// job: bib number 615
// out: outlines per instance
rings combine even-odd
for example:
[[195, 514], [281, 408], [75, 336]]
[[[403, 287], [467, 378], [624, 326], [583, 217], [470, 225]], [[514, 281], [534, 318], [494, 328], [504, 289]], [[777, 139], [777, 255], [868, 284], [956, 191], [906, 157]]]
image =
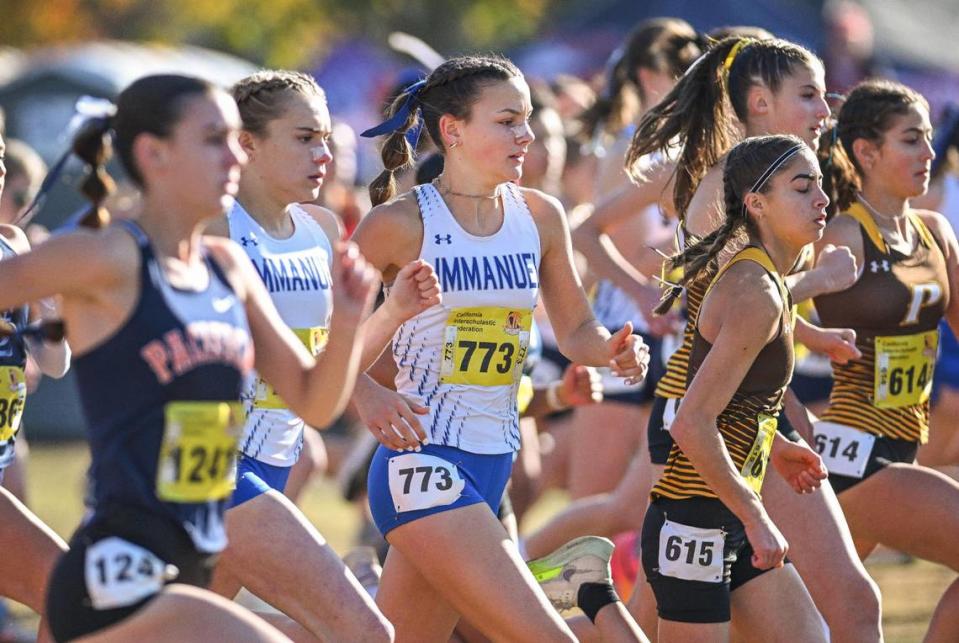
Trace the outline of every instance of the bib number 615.
[[452, 504], [459, 498], [465, 485], [455, 464], [435, 456], [419, 453], [397, 455], [389, 460], [388, 471], [390, 492], [397, 512], [413, 511]]

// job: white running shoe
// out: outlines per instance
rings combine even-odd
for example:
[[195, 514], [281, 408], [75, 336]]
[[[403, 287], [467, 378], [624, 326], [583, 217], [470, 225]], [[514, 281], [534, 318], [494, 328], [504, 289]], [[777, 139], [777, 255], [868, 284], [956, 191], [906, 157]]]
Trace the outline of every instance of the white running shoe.
[[577, 598], [579, 589], [582, 584], [591, 582], [612, 584], [610, 562], [614, 549], [614, 543], [608, 539], [595, 536], [586, 536], [572, 540], [546, 556], [526, 563], [554, 607], [560, 611], [568, 610], [577, 606]]

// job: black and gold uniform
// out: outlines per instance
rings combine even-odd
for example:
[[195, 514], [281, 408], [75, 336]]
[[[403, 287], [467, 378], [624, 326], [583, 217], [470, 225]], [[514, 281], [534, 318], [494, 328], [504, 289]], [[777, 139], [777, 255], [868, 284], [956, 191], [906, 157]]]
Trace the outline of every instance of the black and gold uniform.
[[862, 357], [843, 365], [833, 365], [834, 384], [828, 408], [816, 426], [816, 446], [830, 472], [830, 482], [838, 494], [892, 462], [913, 462], [919, 445], [928, 439], [929, 401], [938, 347], [938, 325], [949, 303], [949, 284], [945, 257], [937, 240], [915, 211], [907, 215], [915, 239], [914, 248], [908, 255], [889, 247], [873, 217], [862, 204], [857, 203], [840, 216], [850, 216], [859, 223], [863, 239], [864, 258], [861, 275], [852, 287], [843, 292], [814, 298], [817, 311], [825, 326], [853, 328]]
[[[684, 295], [685, 313], [687, 321], [682, 333], [681, 344], [668, 358], [664, 372], [656, 385], [655, 394], [647, 429], [648, 445], [651, 463], [662, 465], [666, 463], [673, 441], [668, 431], [669, 426], [679, 402], [685, 394], [687, 372], [699, 308], [709, 285], [709, 280], [700, 280], [687, 285]], [[681, 223], [676, 236], [682, 236], [682, 246], [686, 248], [698, 242], [698, 238], [688, 233]]]
[[[720, 501], [679, 447], [674, 444], [671, 449], [664, 474], [653, 488], [642, 534], [643, 565], [655, 594], [660, 617], [672, 621], [708, 623], [728, 621], [730, 617], [729, 596], [731, 591], [764, 572], [751, 565], [752, 549], [747, 540], [742, 522]], [[761, 265], [778, 285], [784, 305], [779, 334], [763, 347], [730, 401], [717, 419], [717, 428], [735, 465], [747, 483], [759, 495], [777, 427], [777, 418], [793, 366], [793, 311], [787, 288], [766, 253], [757, 247], [746, 247], [721, 268], [706, 290], [701, 302], [730, 266], [741, 261], [752, 261]], [[711, 347], [694, 324], [686, 386], [691, 383]]]

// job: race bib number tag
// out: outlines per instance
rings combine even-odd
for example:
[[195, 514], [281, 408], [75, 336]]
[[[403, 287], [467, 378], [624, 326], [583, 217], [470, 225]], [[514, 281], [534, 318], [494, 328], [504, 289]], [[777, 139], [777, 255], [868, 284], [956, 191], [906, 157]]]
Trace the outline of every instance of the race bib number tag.
[[164, 584], [177, 576], [178, 572], [175, 566], [167, 564], [151, 552], [117, 537], [109, 537], [95, 543], [87, 549], [85, 557], [85, 580], [88, 594], [95, 609], [101, 610], [112, 609], [132, 605], [160, 591]]
[[495, 307], [478, 307], [474, 308], [454, 308], [449, 314], [444, 331], [441, 370], [441, 381], [450, 384], [462, 384], [482, 386], [494, 386], [511, 385], [519, 381], [529, 345], [532, 311]]
[[862, 479], [876, 440], [876, 436], [854, 428], [829, 422], [820, 421], [813, 424], [814, 436], [814, 445], [829, 473], [847, 476]]
[[18, 433], [21, 423], [26, 396], [26, 382], [23, 368], [12, 366], [0, 366], [0, 444], [5, 444]]
[[157, 497], [163, 501], [185, 503], [198, 503], [219, 500], [228, 496], [235, 486], [235, 459], [239, 430], [244, 420], [243, 408], [239, 402], [184, 402], [169, 402], [165, 408], [165, 429], [157, 469]]
[[672, 425], [677, 415], [680, 404], [682, 402], [682, 398], [677, 398], [673, 399], [671, 398], [666, 400], [666, 403], [664, 408], [662, 430], [666, 431], [670, 431]]
[[465, 486], [465, 481], [461, 478], [456, 465], [440, 458], [422, 453], [412, 453], [394, 457], [389, 460], [388, 473], [390, 491], [397, 513], [450, 505], [459, 498]]
[[720, 529], [707, 529], [693, 527], [665, 520], [660, 532], [659, 543], [659, 573], [665, 576], [684, 580], [714, 583], [722, 582], [724, 570], [724, 554], [725, 532]]
[[880, 336], [875, 339], [874, 405], [878, 408], [897, 408], [924, 403], [930, 398], [933, 375], [938, 349], [938, 329], [927, 332], [903, 336]]
[[[295, 335], [313, 356], [317, 356], [325, 347], [328, 340], [329, 332], [327, 328], [318, 326], [310, 328], [292, 329]], [[286, 402], [279, 396], [271, 385], [264, 380], [258, 377], [256, 381], [256, 388], [253, 406], [257, 409], [288, 409]]]
[[755, 493], [760, 494], [778, 424], [777, 418], [762, 414], [758, 418], [758, 432], [741, 470], [741, 474]]

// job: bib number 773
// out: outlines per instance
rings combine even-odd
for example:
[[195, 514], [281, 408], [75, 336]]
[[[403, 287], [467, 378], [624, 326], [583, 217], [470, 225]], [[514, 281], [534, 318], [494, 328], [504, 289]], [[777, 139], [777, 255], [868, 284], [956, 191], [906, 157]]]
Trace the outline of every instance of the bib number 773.
[[438, 457], [421, 453], [413, 453], [391, 457], [388, 464], [388, 476], [390, 492], [397, 512], [402, 512], [426, 509], [434, 507], [450, 505], [459, 498], [465, 486], [465, 482], [461, 477], [455, 464]]

